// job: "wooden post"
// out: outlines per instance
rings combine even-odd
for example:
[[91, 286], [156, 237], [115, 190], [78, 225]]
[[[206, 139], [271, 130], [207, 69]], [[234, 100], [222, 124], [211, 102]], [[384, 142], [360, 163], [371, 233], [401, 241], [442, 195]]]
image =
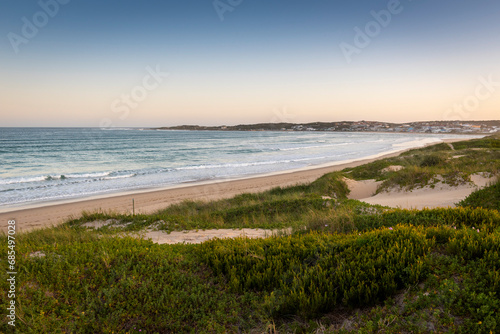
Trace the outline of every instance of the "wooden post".
[[135, 216], [135, 201], [136, 200], [132, 199], [133, 209], [133, 216]]

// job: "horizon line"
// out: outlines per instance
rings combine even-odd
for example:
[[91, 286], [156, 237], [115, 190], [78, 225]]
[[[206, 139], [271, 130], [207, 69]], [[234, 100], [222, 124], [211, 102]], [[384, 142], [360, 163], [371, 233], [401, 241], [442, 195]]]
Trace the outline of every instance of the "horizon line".
[[125, 128], [131, 128], [138, 129], [145, 128], [150, 129], [165, 128], [187, 126], [210, 127], [221, 127], [226, 126], [231, 127], [240, 126], [257, 125], [286, 124], [291, 124], [296, 125], [318, 123], [345, 123], [368, 122], [373, 122], [393, 124], [425, 123], [426, 122], [446, 122], [450, 123], [459, 122], [465, 123], [470, 122], [500, 122], [500, 119], [465, 120], [429, 120], [417, 121], [397, 122], [370, 120], [362, 119], [364, 120], [350, 121], [346, 120], [336, 121], [322, 121], [300, 122], [296, 123], [292, 122], [270, 122], [248, 123], [241, 123], [233, 125], [222, 124], [216, 125], [188, 124], [183, 124], [163, 126], [157, 126], [153, 127], [149, 126], [112, 126], [108, 127], [92, 126], [0, 126], [0, 128], [90, 128], [103, 129], [114, 128], [118, 129]]

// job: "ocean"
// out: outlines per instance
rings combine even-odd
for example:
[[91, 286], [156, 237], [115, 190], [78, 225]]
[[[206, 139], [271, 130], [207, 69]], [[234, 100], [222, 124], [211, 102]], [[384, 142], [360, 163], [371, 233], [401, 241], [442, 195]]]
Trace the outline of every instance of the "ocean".
[[420, 147], [426, 144], [440, 142], [442, 138], [461, 137], [452, 135], [440, 135], [380, 133], [292, 132], [240, 132], [218, 131], [172, 131], [141, 129], [119, 129], [105, 130], [97, 128], [0, 128], [0, 209], [42, 202], [84, 198], [104, 194], [166, 187], [191, 182], [235, 178], [284, 171], [349, 160], [355, 160], [413, 147]]

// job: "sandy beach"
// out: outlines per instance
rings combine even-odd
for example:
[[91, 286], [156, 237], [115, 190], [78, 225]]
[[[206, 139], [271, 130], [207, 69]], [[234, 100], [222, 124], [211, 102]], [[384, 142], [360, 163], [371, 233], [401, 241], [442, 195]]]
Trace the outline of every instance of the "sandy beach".
[[[132, 199], [134, 201], [135, 213], [152, 213], [169, 205], [187, 200], [213, 200], [232, 197], [238, 194], [264, 191], [279, 186], [287, 186], [311, 182], [327, 173], [361, 165], [376, 160], [374, 159], [364, 159], [359, 161], [341, 164], [329, 167], [316, 168], [273, 175], [253, 177], [244, 179], [180, 186], [174, 188], [122, 195], [113, 195], [101, 198], [58, 204], [48, 204], [38, 207], [17, 209], [0, 213], [0, 229], [6, 232], [8, 220], [16, 220], [17, 231], [25, 231], [59, 224], [69, 219], [79, 217], [83, 211], [92, 212], [99, 211], [125, 213], [133, 213]], [[392, 153], [382, 157], [396, 156], [401, 153]]]
[[[80, 200], [67, 203], [46, 203], [37, 207], [13, 209], [9, 211], [0, 213], [0, 229], [6, 232], [8, 220], [15, 220], [17, 231], [26, 231], [34, 229], [57, 225], [69, 219], [78, 217], [84, 212], [101, 212], [132, 213], [134, 200], [135, 213], [153, 213], [172, 204], [187, 200], [213, 200], [231, 197], [243, 193], [261, 192], [279, 186], [288, 186], [311, 182], [327, 173], [361, 165], [383, 158], [398, 156], [401, 152], [385, 154], [377, 158], [359, 160], [354, 162], [343, 163], [327, 167], [321, 167], [242, 179], [199, 184], [189, 184], [167, 189], [115, 195], [99, 198]], [[406, 208], [412, 207], [416, 208], [442, 206], [451, 206], [459, 200], [464, 198], [478, 187], [469, 186], [458, 189], [429, 189], [411, 193], [386, 193], [373, 196], [378, 184], [368, 180], [359, 182], [347, 182], [352, 191], [350, 197], [371, 203]], [[447, 140], [444, 142], [452, 142], [458, 140]], [[488, 183], [482, 179], [481, 184]]]

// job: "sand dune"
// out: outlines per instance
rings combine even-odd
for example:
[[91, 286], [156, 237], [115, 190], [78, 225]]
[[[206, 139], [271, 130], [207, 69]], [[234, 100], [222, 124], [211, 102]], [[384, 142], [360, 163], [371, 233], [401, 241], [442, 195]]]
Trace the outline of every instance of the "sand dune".
[[363, 181], [357, 181], [351, 180], [347, 182], [351, 190], [350, 198], [357, 199], [370, 204], [377, 204], [396, 208], [417, 209], [443, 207], [454, 207], [456, 203], [464, 199], [474, 191], [483, 188], [496, 179], [494, 178], [488, 178], [481, 175], [473, 175], [471, 178], [474, 184], [461, 185], [456, 187], [452, 187], [445, 184], [438, 185], [433, 188], [428, 186], [410, 191], [402, 191], [394, 190], [364, 197], [358, 194], [363, 194], [374, 193], [373, 188], [377, 187], [378, 183], [373, 180]]
[[374, 180], [366, 180], [358, 181], [346, 178], [343, 178], [350, 190], [350, 194], [347, 197], [351, 199], [355, 199], [359, 200], [372, 197], [375, 193], [378, 187], [382, 182], [378, 182]]

